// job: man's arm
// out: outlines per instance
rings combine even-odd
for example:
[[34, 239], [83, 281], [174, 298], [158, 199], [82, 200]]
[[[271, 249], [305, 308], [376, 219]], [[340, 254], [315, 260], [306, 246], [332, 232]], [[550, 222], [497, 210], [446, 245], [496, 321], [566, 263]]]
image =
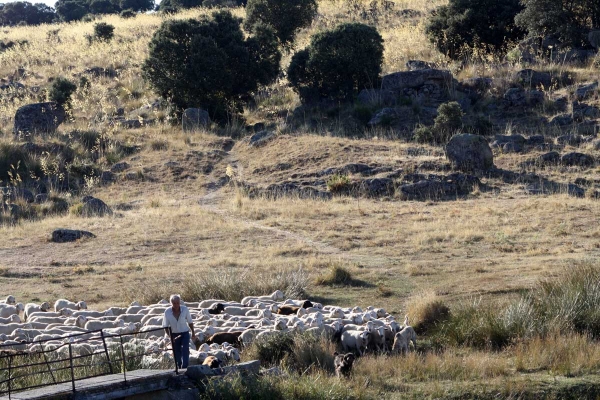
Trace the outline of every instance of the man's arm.
[[191, 331], [191, 336], [193, 340], [195, 338], [195, 334], [193, 320], [190, 312], [188, 308], [186, 317]]

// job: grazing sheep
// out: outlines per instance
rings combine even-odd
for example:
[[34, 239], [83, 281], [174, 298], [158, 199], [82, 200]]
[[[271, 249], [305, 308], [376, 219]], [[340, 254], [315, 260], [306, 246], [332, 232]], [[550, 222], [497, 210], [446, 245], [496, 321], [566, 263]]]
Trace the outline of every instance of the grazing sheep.
[[244, 331], [237, 331], [235, 332], [220, 332], [216, 333], [210, 337], [205, 342], [210, 345], [214, 343], [219, 344], [223, 344], [224, 342], [231, 343], [238, 343], [239, 337]]
[[352, 370], [353, 364], [356, 358], [353, 353], [342, 354], [338, 354], [336, 351], [334, 354], [335, 357], [334, 362], [336, 374], [338, 378], [344, 377], [349, 379]]
[[16, 303], [15, 305], [1, 304], [0, 305], [0, 318], [8, 318], [13, 315], [18, 315], [22, 312], [24, 311], [24, 305], [21, 303]]
[[54, 307], [55, 311], [57, 312], [61, 310], [62, 309], [67, 308], [75, 310], [78, 310], [87, 309], [87, 305], [85, 301], [80, 301], [76, 303], [70, 301], [65, 299], [60, 299], [55, 302]]
[[211, 368], [212, 369], [219, 368], [221, 364], [221, 362], [217, 357], [213, 356], [207, 356], [203, 362], [202, 365], [205, 365]]
[[5, 300], [0, 300], [0, 304], [16, 305], [16, 299], [14, 296], [10, 295], [8, 295]]
[[7, 318], [0, 318], [0, 325], [12, 323], [18, 323], [22, 322], [20, 317], [18, 315], [14, 314]]
[[387, 351], [385, 331], [384, 327], [378, 327], [368, 332], [372, 333], [369, 336], [369, 346], [372, 350], [381, 351]]
[[127, 308], [121, 307], [110, 307], [106, 310], [112, 312], [112, 315], [119, 316], [123, 314], [126, 314]]
[[48, 302], [44, 302], [39, 305], [34, 303], [27, 303], [24, 308], [24, 315], [25, 319], [29, 318], [29, 314], [30, 315], [35, 312], [47, 312], [50, 308], [51, 307], [49, 303]]
[[122, 328], [126, 326], [123, 320], [113, 321], [90, 320], [85, 323], [84, 328], [89, 331], [93, 331], [98, 330], [109, 328]]
[[369, 338], [370, 334], [368, 331], [344, 331], [341, 336], [342, 345], [345, 352], [348, 352], [349, 350], [358, 352], [361, 357], [369, 342]]

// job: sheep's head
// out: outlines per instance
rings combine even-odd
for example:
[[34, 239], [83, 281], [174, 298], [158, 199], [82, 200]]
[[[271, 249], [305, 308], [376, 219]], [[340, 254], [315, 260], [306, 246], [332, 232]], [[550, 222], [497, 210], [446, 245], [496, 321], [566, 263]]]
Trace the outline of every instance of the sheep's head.
[[198, 351], [202, 353], [202, 352], [206, 353], [210, 351], [210, 346], [208, 344], [204, 343], [199, 346]]
[[387, 316], [387, 312], [382, 308], [380, 308], [375, 310], [377, 315], [377, 318], [383, 318]]
[[87, 303], [84, 301], [80, 301], [76, 303], [77, 307], [79, 310], [83, 310], [87, 309]]
[[114, 316], [114, 314], [112, 310], [111, 309], [107, 309], [109, 310], [104, 311], [104, 315], [107, 316]]
[[130, 305], [130, 307], [138, 306], [142, 306], [141, 305], [139, 302], [135, 301], [133, 301]]
[[227, 357], [234, 360], [234, 361], [239, 362], [241, 359], [240, 354], [238, 349], [234, 348], [233, 348], [227, 351]]
[[168, 300], [164, 299], [162, 299], [156, 304], [166, 305], [170, 304]]
[[395, 321], [393, 321], [388, 324], [393, 332], [399, 332], [401, 330], [400, 325]]
[[20, 319], [19, 315], [14, 314], [9, 317], [10, 321], [10, 322], [14, 322], [18, 323], [21, 322], [21, 317]]
[[42, 302], [40, 306], [40, 311], [47, 312], [49, 309], [50, 311], [51, 305], [47, 302]]
[[270, 307], [270, 311], [273, 313], [277, 313], [278, 309], [279, 311], [279, 306], [276, 304], [272, 304]]
[[270, 309], [265, 309], [261, 311], [261, 313], [262, 317], [266, 318], [270, 318], [272, 317], [272, 313]]
[[307, 312], [305, 308], [299, 308], [297, 312], [297, 316], [300, 317], [307, 315]]
[[75, 321], [75, 325], [82, 328], [85, 327], [86, 322], [87, 324], [87, 319], [85, 316], [81, 315], [77, 317]]
[[270, 297], [275, 301], [279, 301], [284, 299], [284, 293], [280, 290], [276, 290], [276, 291], [272, 293]]
[[72, 309], [64, 308], [59, 311], [59, 315], [68, 317], [72, 316], [74, 311]]
[[354, 307], [352, 310], [353, 313], [362, 313], [363, 311], [360, 307], [356, 306], [358, 307]]
[[302, 305], [302, 308], [309, 308], [313, 307], [314, 304], [310, 301], [309, 300], [305, 300]]
[[17, 311], [17, 313], [23, 312], [24, 310], [24, 304], [22, 303], [17, 303], [16, 302], [15, 307]]
[[5, 303], [10, 305], [14, 305], [16, 304], [16, 300], [14, 296], [10, 295], [6, 297], [5, 302]]

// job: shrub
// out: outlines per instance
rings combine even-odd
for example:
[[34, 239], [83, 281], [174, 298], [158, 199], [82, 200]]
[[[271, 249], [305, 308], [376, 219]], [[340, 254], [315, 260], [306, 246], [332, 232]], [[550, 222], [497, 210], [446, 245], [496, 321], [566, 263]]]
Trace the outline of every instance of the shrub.
[[346, 175], [334, 174], [327, 181], [327, 186], [329, 191], [336, 194], [347, 193], [351, 186], [350, 178]]
[[120, 0], [119, 5], [122, 10], [130, 10], [143, 12], [144, 11], [152, 10], [154, 7], [154, 0]]
[[590, 28], [600, 28], [600, 3], [596, 0], [574, 0], [570, 1], [558, 0], [521, 0], [525, 8], [516, 16], [515, 21], [518, 26], [528, 31], [530, 36], [538, 36], [555, 35], [562, 42], [574, 46], [581, 46], [587, 42], [586, 38]]
[[114, 36], [114, 31], [115, 27], [113, 25], [103, 22], [94, 24], [94, 39], [99, 41], [110, 42]]
[[435, 136], [434, 132], [432, 128], [424, 125], [419, 124], [415, 129], [413, 132], [413, 139], [420, 143], [430, 143], [434, 141], [435, 137]]
[[507, 0], [503, 1], [491, 0], [450, 0], [448, 5], [441, 6], [429, 22], [426, 31], [431, 42], [444, 54], [452, 59], [456, 59], [482, 51], [486, 53], [505, 52], [508, 44], [523, 37], [525, 32], [514, 24], [514, 18], [523, 9], [519, 0]]
[[127, 9], [122, 11], [121, 10], [120, 17], [126, 19], [132, 18], [136, 16], [136, 12], [132, 9]]
[[81, 20], [88, 12], [87, 3], [73, 0], [58, 0], [55, 6], [56, 12], [60, 19], [66, 22]]
[[17, 175], [19, 176], [18, 180], [23, 181], [28, 179], [32, 174], [37, 177], [41, 177], [41, 168], [38, 161], [35, 159], [19, 145], [10, 143], [0, 143], [0, 186], [5, 186], [17, 179]]
[[267, 25], [273, 28], [277, 37], [282, 45], [288, 47], [292, 45], [296, 34], [300, 29], [310, 26], [317, 13], [317, 4], [316, 0], [249, 0], [246, 7], [246, 16], [245, 25], [247, 30], [251, 33], [256, 25]]
[[246, 39], [240, 27], [241, 20], [226, 11], [214, 12], [211, 19], [205, 16], [198, 20], [179, 20], [165, 21], [155, 33], [149, 45], [149, 56], [143, 64], [143, 74], [158, 94], [172, 101], [179, 110], [191, 107], [200, 107], [206, 109], [214, 120], [225, 120], [229, 112], [240, 112], [243, 104], [260, 85], [267, 85], [277, 77], [281, 55], [277, 46], [277, 40], [272, 30], [262, 27], [256, 28], [253, 36]]
[[315, 283], [318, 285], [349, 285], [353, 284], [354, 280], [350, 271], [341, 266], [337, 265], [331, 265], [328, 271], [315, 279]]
[[69, 105], [71, 98], [72, 94], [77, 90], [77, 86], [66, 78], [59, 77], [54, 80], [48, 93], [48, 100], [53, 101], [62, 106]]
[[412, 297], [407, 310], [411, 324], [420, 335], [433, 329], [439, 324], [447, 320], [450, 316], [450, 310], [448, 306], [444, 304], [442, 300], [433, 292], [424, 292]]
[[449, 102], [440, 105], [437, 110], [438, 114], [434, 121], [434, 126], [433, 128], [435, 141], [440, 142], [445, 142], [453, 134], [463, 126], [462, 117], [464, 115], [460, 106], [457, 102]]
[[383, 39], [375, 28], [357, 23], [341, 24], [332, 31], [321, 32], [313, 36], [308, 47], [293, 56], [288, 71], [288, 79], [291, 85], [299, 94], [304, 103], [321, 99], [350, 100], [362, 89], [376, 86], [381, 69], [383, 58]]
[[98, 14], [112, 14], [116, 12], [115, 5], [109, 0], [93, 0], [90, 4], [89, 9], [91, 13]]
[[52, 8], [41, 3], [35, 4], [24, 1], [7, 2], [0, 9], [0, 25], [19, 25], [23, 24], [28, 25], [36, 25], [44, 23], [50, 23], [54, 20], [55, 16]]

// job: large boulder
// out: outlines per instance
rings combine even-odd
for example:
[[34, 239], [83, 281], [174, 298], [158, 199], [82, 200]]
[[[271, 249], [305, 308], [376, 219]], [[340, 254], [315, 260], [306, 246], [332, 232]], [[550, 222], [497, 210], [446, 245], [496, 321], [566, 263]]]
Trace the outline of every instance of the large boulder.
[[544, 92], [536, 90], [526, 90], [522, 88], [510, 88], [504, 93], [504, 98], [508, 105], [514, 107], [533, 106], [539, 104], [543, 102], [545, 98]]
[[400, 97], [404, 97], [416, 100], [421, 104], [438, 105], [449, 100], [448, 88], [452, 87], [456, 87], [458, 83], [449, 71], [433, 69], [421, 69], [423, 70], [397, 72], [384, 76], [382, 79], [381, 89], [392, 91]]
[[266, 130], [256, 133], [249, 138], [249, 146], [254, 147], [259, 147], [266, 144], [266, 143], [275, 138], [275, 137], [274, 133]]
[[501, 148], [505, 152], [519, 152], [523, 151], [526, 141], [526, 139], [521, 135], [496, 135], [491, 147], [497, 147]]
[[433, 175], [425, 176], [414, 176], [404, 177], [413, 183], [404, 184], [398, 190], [401, 199], [406, 200], [417, 200], [421, 201], [442, 199], [443, 198], [450, 198], [469, 194], [473, 191], [475, 187], [479, 187], [481, 184], [480, 180], [475, 176], [459, 173], [454, 173], [445, 177]]
[[542, 88], [548, 90], [552, 84], [552, 77], [549, 73], [536, 71], [532, 69], [523, 69], [525, 70], [518, 71], [515, 75], [515, 81], [521, 85], [526, 88], [533, 88], [537, 89]]
[[184, 132], [191, 132], [208, 127], [210, 123], [209, 113], [205, 110], [197, 108], [188, 108], [183, 112], [182, 119], [182, 128]]
[[397, 96], [394, 91], [389, 90], [377, 89], [364, 89], [358, 94], [357, 101], [362, 104], [371, 106], [386, 105], [392, 106], [396, 105], [397, 101]]
[[584, 85], [578, 87], [575, 92], [575, 99], [579, 101], [587, 99], [592, 97], [597, 96], [598, 89], [599, 85], [598, 82], [588, 84]]
[[64, 109], [55, 102], [45, 102], [26, 105], [19, 108], [15, 114], [14, 121], [13, 133], [19, 135], [26, 137], [30, 137], [38, 133], [53, 133], [61, 123], [65, 120], [66, 116]]
[[85, 237], [90, 238], [95, 238], [96, 236], [90, 232], [86, 231], [79, 230], [63, 229], [57, 229], [52, 232], [52, 236], [51, 238], [52, 242], [58, 243], [62, 243], [71, 242], [78, 240]]
[[598, 50], [600, 50], [600, 30], [594, 30], [589, 32], [588, 36], [588, 40], [590, 44]]
[[463, 171], [468, 172], [478, 170], [487, 170], [494, 167], [493, 158], [493, 154], [490, 147], [485, 138], [479, 135], [469, 134], [459, 134], [452, 137], [446, 147], [446, 155], [454, 168]]
[[113, 214], [112, 209], [103, 201], [97, 198], [91, 196], [87, 196], [83, 198], [82, 216], [87, 217], [101, 217]]
[[561, 158], [561, 164], [568, 166], [581, 166], [585, 167], [594, 165], [595, 161], [593, 157], [586, 154], [575, 152], [564, 154]]

